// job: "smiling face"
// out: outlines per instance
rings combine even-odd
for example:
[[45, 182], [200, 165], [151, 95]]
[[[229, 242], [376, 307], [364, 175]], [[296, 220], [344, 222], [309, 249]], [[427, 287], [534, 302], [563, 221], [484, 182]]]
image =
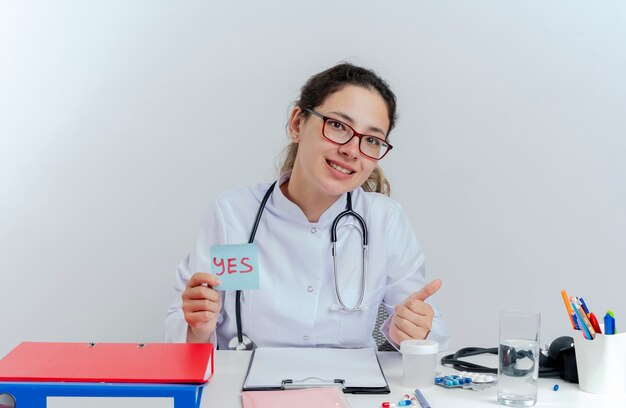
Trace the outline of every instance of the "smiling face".
[[[322, 134], [324, 120], [312, 114], [303, 115], [301, 108], [295, 107], [290, 117], [289, 128], [292, 141], [299, 144], [291, 178], [289, 184], [289, 191], [297, 203], [302, 199], [312, 199], [332, 203], [343, 193], [356, 189], [366, 181], [378, 163], [359, 152], [359, 140], [356, 136], [345, 145], [338, 145], [326, 139]], [[318, 106], [313, 109], [323, 115], [343, 122], [354, 128], [357, 132], [385, 139], [390, 125], [387, 106], [384, 99], [374, 90], [353, 85], [348, 85], [331, 94]]]

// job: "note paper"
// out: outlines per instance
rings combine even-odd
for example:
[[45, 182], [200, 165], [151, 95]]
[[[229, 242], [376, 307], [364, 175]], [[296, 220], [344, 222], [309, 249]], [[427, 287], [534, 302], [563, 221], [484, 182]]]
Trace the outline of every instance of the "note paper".
[[221, 285], [215, 287], [216, 290], [238, 290], [259, 289], [258, 249], [256, 244], [238, 244], [234, 245], [215, 245], [211, 247], [211, 273], [220, 278]]

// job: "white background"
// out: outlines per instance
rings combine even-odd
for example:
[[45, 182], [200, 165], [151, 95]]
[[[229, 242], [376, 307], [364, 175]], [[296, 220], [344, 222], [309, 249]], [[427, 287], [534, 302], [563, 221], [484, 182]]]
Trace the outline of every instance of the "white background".
[[22, 341], [162, 341], [163, 316], [172, 298], [175, 267], [192, 245], [203, 213], [212, 197], [225, 189], [274, 179], [279, 152], [287, 142], [285, 124], [291, 104], [308, 76], [343, 60], [371, 67], [390, 82], [398, 97], [400, 119], [390, 138], [396, 149], [382, 163], [392, 184], [392, 194], [405, 208], [427, 255], [428, 277], [445, 280], [437, 299], [453, 333], [451, 347], [496, 345], [499, 308], [533, 308], [542, 311], [542, 344], [569, 332], [560, 289], [583, 296], [599, 316], [613, 308], [619, 329], [626, 329], [626, 302], [623, 295], [626, 277], [626, 3], [619, 1], [326, 1], [306, 2], [282, 1], [0, 1], [0, 356]]

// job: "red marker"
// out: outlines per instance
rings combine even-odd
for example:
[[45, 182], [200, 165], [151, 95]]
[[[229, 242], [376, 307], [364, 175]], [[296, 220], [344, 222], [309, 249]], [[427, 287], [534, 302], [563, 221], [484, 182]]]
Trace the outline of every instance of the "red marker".
[[599, 323], [595, 315], [591, 312], [588, 317], [592, 326], [596, 332], [602, 334], [601, 329], [599, 325]]

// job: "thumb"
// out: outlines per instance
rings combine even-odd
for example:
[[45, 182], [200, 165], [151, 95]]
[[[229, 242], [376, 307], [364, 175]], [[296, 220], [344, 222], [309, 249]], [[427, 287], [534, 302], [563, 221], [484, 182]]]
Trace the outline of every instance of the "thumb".
[[434, 294], [440, 289], [442, 285], [442, 281], [440, 279], [436, 279], [426, 284], [422, 289], [414, 293], [409, 297], [414, 300], [419, 300], [423, 301]]

